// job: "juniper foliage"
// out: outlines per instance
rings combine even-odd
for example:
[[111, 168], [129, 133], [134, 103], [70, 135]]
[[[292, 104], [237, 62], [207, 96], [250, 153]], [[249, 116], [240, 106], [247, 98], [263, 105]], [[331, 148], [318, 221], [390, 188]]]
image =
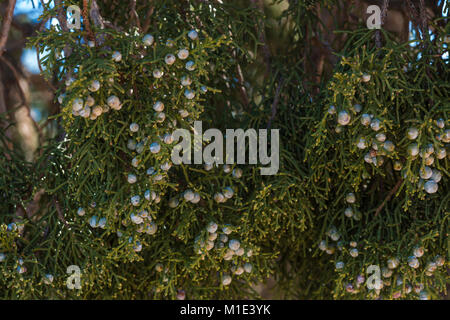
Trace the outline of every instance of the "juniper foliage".
[[[448, 19], [442, 15], [420, 19], [403, 8], [413, 23], [408, 41], [396, 32], [367, 30], [360, 2], [322, 1], [59, 1], [47, 3], [42, 19], [65, 20], [64, 9], [75, 3], [82, 9], [82, 28], [69, 30], [61, 24], [41, 29], [28, 43], [40, 49], [43, 74], [56, 88], [55, 99], [60, 105], [60, 112], [52, 118], [59, 130], [45, 130], [46, 137], [32, 162], [25, 161], [19, 150], [2, 132], [0, 147], [0, 241], [0, 296], [5, 299], [156, 299], [261, 298], [254, 286], [272, 277], [276, 284], [271, 297], [302, 299], [409, 299], [442, 298], [448, 284], [449, 159], [447, 154], [449, 139]], [[192, 129], [195, 120], [210, 128], [280, 129], [280, 171], [274, 176], [260, 176], [259, 165], [171, 165], [170, 156], [174, 143], [170, 134], [176, 128]], [[66, 269], [75, 264], [82, 270], [80, 290], [68, 290]], [[371, 265], [380, 267], [382, 281], [368, 289]], [[362, 15], [354, 22], [350, 17], [356, 12]]]

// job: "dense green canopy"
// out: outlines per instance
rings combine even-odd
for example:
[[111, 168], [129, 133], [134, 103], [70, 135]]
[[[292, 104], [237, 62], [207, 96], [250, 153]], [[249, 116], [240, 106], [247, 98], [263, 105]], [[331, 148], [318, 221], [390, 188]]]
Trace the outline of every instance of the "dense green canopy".
[[[4, 299], [137, 299], [216, 299], [262, 297], [297, 299], [442, 299], [448, 285], [449, 159], [449, 26], [445, 11], [446, 1], [379, 1], [383, 29], [370, 31], [366, 25], [368, 4], [363, 1], [261, 1], [173, 1], [75, 1], [55, 0], [45, 4], [41, 27], [27, 42], [41, 53], [42, 74], [55, 91], [49, 118], [38, 124], [39, 146], [30, 159], [24, 152], [13, 108], [0, 115], [0, 297]], [[171, 164], [172, 132], [179, 127], [192, 131], [194, 121], [201, 121], [205, 129], [280, 129], [280, 169], [276, 175], [261, 176], [260, 165]], [[69, 29], [65, 23], [65, 9], [75, 2], [81, 9], [81, 29]], [[81, 290], [67, 288], [68, 267], [74, 265], [81, 269]], [[256, 286], [271, 279], [270, 294]], [[0, 60], [1, 74], [7, 68], [5, 55]], [[48, 19], [60, 22], [48, 28]]]

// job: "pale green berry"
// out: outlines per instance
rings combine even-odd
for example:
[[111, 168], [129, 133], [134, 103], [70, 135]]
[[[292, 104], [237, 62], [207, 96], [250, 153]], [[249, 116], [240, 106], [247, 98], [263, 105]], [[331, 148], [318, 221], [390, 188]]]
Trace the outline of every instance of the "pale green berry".
[[164, 109], [164, 103], [160, 101], [158, 101], [153, 105], [153, 109], [157, 112], [162, 112]]
[[175, 62], [176, 58], [173, 54], [167, 54], [165, 57], [165, 62], [167, 65], [171, 65]]
[[370, 81], [371, 79], [371, 75], [366, 73], [365, 72], [362, 76], [361, 80], [366, 83]]
[[196, 40], [198, 38], [198, 34], [196, 30], [193, 30], [189, 31], [187, 35], [188, 35], [188, 37], [192, 40]]
[[348, 193], [346, 196], [346, 202], [350, 203], [352, 204], [356, 202], [356, 198], [355, 194], [351, 192], [352, 193]]
[[122, 54], [120, 52], [116, 51], [112, 54], [112, 59], [116, 62], [120, 62], [122, 59]]
[[143, 43], [147, 46], [151, 46], [154, 42], [154, 37], [150, 34], [146, 34], [143, 38]]
[[407, 135], [408, 139], [413, 140], [414, 140], [418, 137], [419, 131], [417, 128], [413, 127], [412, 127], [407, 130]]
[[225, 276], [222, 276], [222, 285], [227, 286], [231, 283], [232, 279], [231, 276], [227, 275], [223, 275]]
[[177, 55], [179, 59], [183, 60], [187, 59], [189, 55], [189, 51], [186, 49], [182, 49], [180, 50], [179, 50]]
[[338, 123], [341, 125], [345, 126], [349, 124], [351, 120], [351, 118], [350, 114], [346, 111], [340, 111], [338, 115]]
[[101, 86], [99, 81], [97, 80], [93, 80], [90, 84], [88, 89], [90, 90], [88, 91], [94, 92], [98, 91], [100, 89], [100, 85]]

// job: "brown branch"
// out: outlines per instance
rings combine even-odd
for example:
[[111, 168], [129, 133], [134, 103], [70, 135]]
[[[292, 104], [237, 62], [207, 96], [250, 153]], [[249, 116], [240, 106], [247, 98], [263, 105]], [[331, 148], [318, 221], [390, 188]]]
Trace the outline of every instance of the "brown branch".
[[62, 31], [67, 32], [69, 31], [69, 29], [67, 25], [67, 21], [65, 11], [64, 13], [64, 8], [62, 4], [62, 0], [54, 0], [55, 4], [55, 7], [58, 7], [57, 11], [57, 15], [56, 17], [62, 30]]
[[154, 6], [150, 4], [150, 6], [147, 12], [145, 22], [144, 20], [144, 24], [142, 28], [142, 32], [145, 33], [147, 32], [150, 26], [151, 21], [151, 17], [153, 14], [154, 10]]
[[412, 22], [415, 27], [420, 27], [419, 20], [419, 16], [416, 10], [414, 4], [410, 1], [412, 0], [406, 0], [406, 6], [408, 10], [410, 17], [410, 18]]
[[22, 88], [20, 85], [20, 79], [21, 77], [16, 69], [12, 64], [12, 63], [2, 56], [0, 56], [0, 60], [12, 71], [12, 75], [13, 74], [17, 84], [19, 90], [19, 94], [22, 101], [22, 104], [26, 105], [26, 98]]
[[237, 64], [237, 76], [239, 83], [239, 92], [242, 99], [243, 100], [244, 108], [248, 110], [249, 105], [250, 103], [247, 92], [246, 87], [245, 89], [243, 74], [241, 68], [239, 64]]
[[95, 41], [95, 37], [94, 34], [91, 29], [89, 17], [88, 12], [88, 0], [83, 0], [83, 7], [82, 11], [83, 21], [88, 35], [88, 39], [92, 41]]
[[424, 3], [424, 0], [420, 0], [419, 2], [421, 26], [422, 30], [422, 35], [425, 39], [426, 36], [428, 39], [428, 19], [426, 9], [426, 7]]
[[0, 57], [0, 61], [1, 61], [11, 70], [13, 75], [14, 75], [17, 86], [19, 90], [19, 93], [21, 101], [21, 106], [25, 107], [27, 111], [27, 115], [30, 119], [38, 134], [40, 143], [44, 142], [43, 141], [43, 135], [42, 131], [36, 122], [31, 116], [31, 112], [24, 92], [20, 83], [20, 79], [21, 77], [16, 69], [5, 57], [1, 56]]
[[390, 199], [397, 191], [399, 189], [403, 182], [403, 179], [400, 179], [394, 187], [389, 193], [384, 200], [381, 205], [377, 208], [374, 216], [376, 217], [379, 214], [386, 204]]
[[38, 212], [39, 208], [39, 202], [44, 194], [45, 194], [45, 190], [44, 189], [40, 189], [40, 190], [36, 192], [34, 196], [32, 201], [29, 204], [26, 209], [26, 214], [28, 218], [30, 218], [36, 214]]
[[[56, 7], [58, 7], [57, 11], [57, 15], [56, 17], [63, 32], [69, 32], [69, 29], [67, 25], [67, 21], [63, 6], [62, 5], [62, 0], [54, 0], [55, 6]], [[72, 52], [72, 48], [68, 45], [66, 45], [63, 50], [64, 51], [64, 55], [66, 59], [70, 56]], [[67, 74], [67, 78], [70, 78], [71, 75], [69, 71], [69, 74]]]
[[[36, 46], [36, 53], [38, 65], [41, 75], [43, 75], [44, 71], [43, 71], [41, 62], [40, 57], [40, 46], [38, 43]], [[45, 24], [52, 18], [50, 17], [47, 19], [42, 21], [39, 26], [38, 29], [40, 32], [45, 28]], [[48, 81], [43, 77], [46, 82], [53, 91], [56, 92], [57, 90], [53, 85], [53, 84]]]
[[[94, 23], [95, 26], [101, 30], [102, 30], [106, 27], [105, 26], [119, 32], [121, 32], [121, 28], [116, 26], [112, 23], [106, 20], [101, 16], [99, 7], [96, 1], [97, 0], [92, 0], [91, 4], [90, 15], [91, 18]], [[103, 33], [99, 33], [97, 41], [100, 45], [104, 43], [105, 39], [105, 35]]]
[[[7, 110], [8, 112], [6, 105], [6, 97], [4, 93], [4, 87], [2, 81], [0, 81], [0, 115], [2, 114], [6, 114]], [[1, 117], [0, 119], [0, 124], [1, 122]]]
[[100, 14], [100, 10], [96, 0], [92, 0], [91, 5], [90, 12], [90, 16], [94, 23], [94, 25], [103, 30], [106, 22]]
[[276, 116], [277, 110], [278, 105], [282, 87], [284, 86], [284, 78], [280, 75], [278, 78], [278, 85], [276, 90], [274, 99], [271, 110], [272, 110], [271, 118], [269, 120], [267, 127], [267, 129], [270, 129], [271, 127], [272, 122]]
[[58, 200], [54, 199], [53, 201], [54, 201], [55, 206], [58, 216], [59, 220], [63, 222], [67, 227], [69, 226], [62, 213], [62, 211], [59, 203]]
[[[383, 0], [383, 3], [381, 13], [381, 26], [383, 26], [385, 22], [385, 20], [387, 16], [387, 12], [389, 5], [389, 0]], [[375, 40], [377, 48], [381, 48], [382, 44], [381, 43], [381, 34], [380, 30], [376, 30], [375, 36]]]
[[13, 19], [13, 15], [16, 2], [16, 0], [9, 0], [8, 5], [6, 9], [5, 15], [3, 19], [2, 28], [0, 35], [0, 57], [1, 57], [4, 51], [7, 41], [11, 25]]
[[135, 20], [136, 25], [140, 32], [142, 32], [141, 26], [140, 23], [139, 17], [136, 10], [136, 0], [131, 0], [130, 5], [130, 17]]

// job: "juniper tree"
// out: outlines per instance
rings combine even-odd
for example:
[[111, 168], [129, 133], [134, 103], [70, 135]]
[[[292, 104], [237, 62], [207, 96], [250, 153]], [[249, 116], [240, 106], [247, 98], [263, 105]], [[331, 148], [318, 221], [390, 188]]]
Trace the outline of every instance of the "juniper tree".
[[[271, 278], [275, 283], [270, 297], [301, 299], [440, 299], [448, 286], [448, 145], [449, 141], [448, 4], [444, 1], [373, 1], [381, 8], [381, 29], [367, 29], [366, 1], [259, 1], [74, 1], [57, 0], [39, 3], [44, 9], [37, 31], [27, 42], [38, 51], [43, 76], [53, 91], [55, 108], [48, 120], [37, 125], [40, 145], [31, 160], [26, 158], [19, 143], [13, 105], [3, 89], [20, 78], [4, 79], [16, 68], [0, 50], [2, 77], [0, 148], [0, 221], [0, 297], [8, 299], [150, 299], [261, 298], [255, 286]], [[203, 129], [280, 129], [280, 167], [277, 175], [261, 176], [260, 165], [231, 165], [224, 162], [174, 165], [170, 156], [177, 142], [172, 133], [177, 129], [187, 129], [194, 136], [194, 121], [202, 121]], [[67, 288], [68, 266], [80, 267], [81, 289]], [[78, 16], [66, 14], [73, 4], [80, 8], [80, 28], [73, 27]], [[2, 24], [2, 37], [6, 37], [10, 26], [7, 15]], [[16, 3], [7, 0], [5, 12]]]

